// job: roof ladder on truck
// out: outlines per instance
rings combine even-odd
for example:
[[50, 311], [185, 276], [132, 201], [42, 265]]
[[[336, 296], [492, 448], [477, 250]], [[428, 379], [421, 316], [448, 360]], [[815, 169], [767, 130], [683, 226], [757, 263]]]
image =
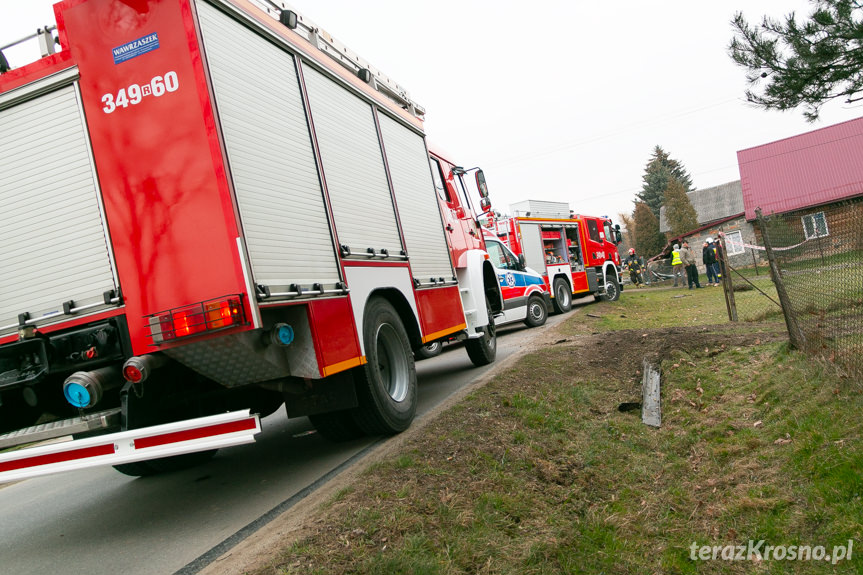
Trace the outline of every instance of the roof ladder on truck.
[[301, 15], [286, 2], [274, 0], [251, 0], [251, 2], [269, 15], [307, 40], [315, 47], [326, 54], [352, 73], [419, 119], [424, 119], [425, 108], [410, 98], [408, 92], [397, 83], [311, 21]]

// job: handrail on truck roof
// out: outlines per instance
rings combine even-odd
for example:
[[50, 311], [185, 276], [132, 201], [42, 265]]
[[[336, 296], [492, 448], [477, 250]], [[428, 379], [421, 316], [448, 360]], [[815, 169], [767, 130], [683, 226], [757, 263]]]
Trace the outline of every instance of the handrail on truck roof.
[[377, 91], [383, 94], [416, 117], [422, 120], [426, 112], [424, 107], [410, 98], [409, 93], [401, 86], [313, 22], [300, 14], [287, 3], [280, 0], [248, 0], [253, 4], [273, 18], [302, 36], [316, 48], [350, 71]]

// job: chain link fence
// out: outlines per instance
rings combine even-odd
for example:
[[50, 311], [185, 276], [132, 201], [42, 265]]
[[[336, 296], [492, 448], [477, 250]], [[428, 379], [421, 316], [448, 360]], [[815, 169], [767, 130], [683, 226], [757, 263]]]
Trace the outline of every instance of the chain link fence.
[[[710, 285], [702, 259], [705, 238], [690, 237], [689, 241], [697, 260], [701, 285], [722, 295], [730, 321], [760, 322], [764, 321], [785, 322], [792, 346], [823, 358], [837, 366], [842, 373], [859, 381], [863, 380], [863, 198], [816, 208], [764, 217], [759, 214], [754, 229], [754, 241], [737, 232], [719, 232], [717, 245], [720, 288]], [[675, 280], [671, 257], [645, 262], [643, 280], [650, 287], [674, 286]], [[679, 283], [685, 285], [685, 277]]]
[[[764, 217], [759, 214], [756, 237], [760, 236], [760, 246], [744, 246], [759, 251], [763, 254], [759, 273], [752, 269], [730, 269], [730, 280], [723, 283], [726, 288], [726, 300], [730, 298], [739, 319], [771, 319], [777, 315], [785, 320], [792, 346], [820, 356], [835, 364], [849, 376], [859, 379], [863, 374], [863, 201], [858, 200], [792, 213]], [[772, 304], [765, 307], [763, 300], [769, 300]]]
[[725, 244], [725, 254], [730, 249], [739, 253], [741, 249], [749, 252], [746, 257], [733, 258], [734, 263], [728, 263], [732, 258], [720, 257], [717, 265], [720, 284], [723, 290], [729, 319], [736, 321], [760, 322], [765, 321], [782, 321], [782, 309], [777, 290], [772, 278], [764, 247], [755, 245], [729, 246], [723, 237], [719, 245]]
[[[785, 322], [792, 346], [834, 363], [845, 375], [859, 380], [863, 379], [863, 198], [826, 206], [766, 217], [759, 215], [754, 227], [754, 240], [744, 240], [739, 232], [720, 232], [717, 246], [720, 290], [708, 281], [702, 258], [702, 238], [690, 238], [689, 242], [697, 259], [701, 285], [722, 294], [729, 320], [751, 322], [772, 321]], [[649, 261], [645, 266], [644, 279], [652, 286], [673, 286], [675, 280], [670, 258]]]

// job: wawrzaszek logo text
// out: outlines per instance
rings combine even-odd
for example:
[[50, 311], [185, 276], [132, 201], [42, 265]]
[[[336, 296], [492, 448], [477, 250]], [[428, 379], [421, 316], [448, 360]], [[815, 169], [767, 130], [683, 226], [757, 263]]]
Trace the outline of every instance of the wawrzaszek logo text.
[[811, 546], [807, 545], [767, 545], [764, 540], [755, 541], [750, 539], [747, 545], [727, 545], [721, 546], [699, 545], [694, 542], [689, 546], [691, 560], [762, 561], [822, 561], [829, 562], [834, 565], [843, 560], [851, 560], [853, 551], [853, 540], [849, 539], [847, 545], [836, 545], [832, 547], [832, 552], [828, 552], [828, 548], [822, 545]]

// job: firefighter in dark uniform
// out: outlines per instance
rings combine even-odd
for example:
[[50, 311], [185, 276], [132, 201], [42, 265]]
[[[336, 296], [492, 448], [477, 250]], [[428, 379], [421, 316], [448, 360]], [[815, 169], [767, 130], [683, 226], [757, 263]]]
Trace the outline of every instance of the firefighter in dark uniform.
[[625, 261], [625, 263], [629, 271], [631, 282], [637, 287], [643, 285], [642, 272], [642, 267], [640, 259], [637, 255], [635, 249], [631, 248], [629, 251], [629, 255]]

